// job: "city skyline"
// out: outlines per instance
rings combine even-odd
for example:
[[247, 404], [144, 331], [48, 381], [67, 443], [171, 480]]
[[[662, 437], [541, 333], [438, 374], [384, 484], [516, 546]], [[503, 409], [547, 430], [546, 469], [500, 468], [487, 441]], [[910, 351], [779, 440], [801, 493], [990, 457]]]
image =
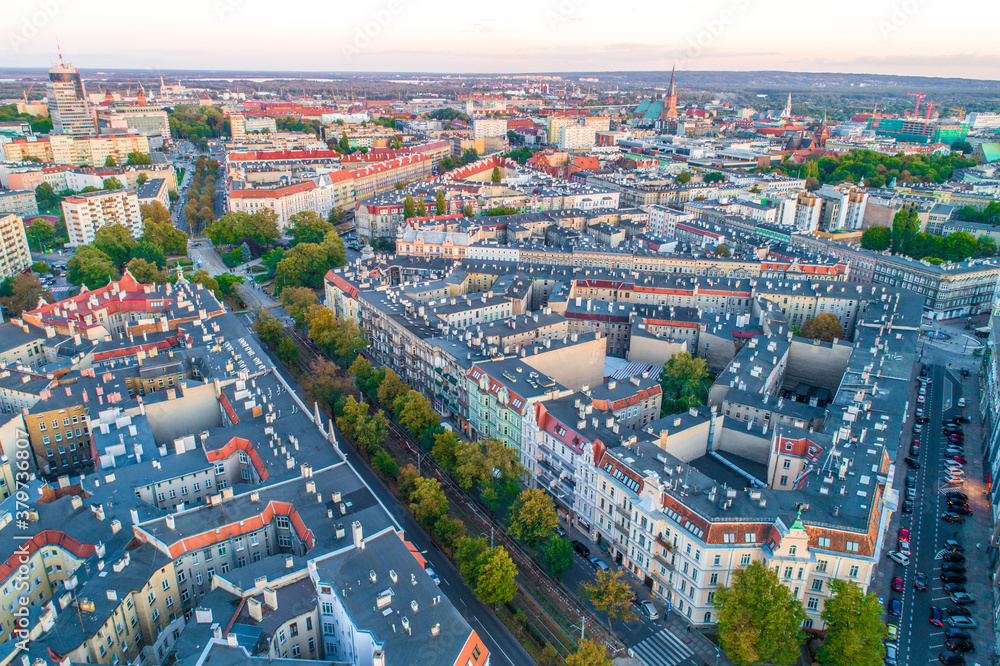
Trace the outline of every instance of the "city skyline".
[[[969, 45], [990, 44], [987, 21], [961, 24], [961, 19], [917, 2], [874, 8], [869, 3], [845, 2], [835, 15], [816, 7], [777, 1], [732, 0], [705, 7], [671, 7], [668, 15], [660, 5], [642, 0], [623, 5], [577, 0], [537, 4], [521, 0], [506, 4], [504, 16], [494, 16], [487, 7], [463, 7], [463, 13], [421, 11], [401, 0], [338, 7], [335, 22], [300, 20], [311, 11], [321, 16], [325, 6], [310, 2], [296, 15], [267, 14], [245, 0], [220, 0], [206, 4], [182, 2], [156, 20], [164, 40], [150, 42], [144, 30], [126, 30], [126, 24], [143, 26], [150, 19], [141, 8], [101, 11], [101, 2], [78, 5], [54, 3], [44, 8], [36, 2], [16, 0], [6, 13], [12, 20], [2, 61], [13, 67], [47, 67], [57, 60], [57, 46], [79, 68], [220, 69], [271, 71], [480, 73], [638, 71], [669, 69], [674, 63], [679, 70], [742, 71], [763, 70], [910, 75], [995, 79], [1000, 53], [980, 50]], [[100, 38], [111, 30], [115, 40]]]

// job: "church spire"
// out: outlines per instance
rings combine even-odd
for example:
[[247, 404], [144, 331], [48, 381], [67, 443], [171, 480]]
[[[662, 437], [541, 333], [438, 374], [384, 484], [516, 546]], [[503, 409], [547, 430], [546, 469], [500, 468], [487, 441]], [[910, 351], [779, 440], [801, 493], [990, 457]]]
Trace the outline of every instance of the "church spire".
[[664, 99], [663, 108], [661, 112], [661, 118], [676, 118], [678, 114], [677, 111], [677, 98], [675, 80], [676, 65], [674, 65], [672, 70], [669, 88], [667, 94]]

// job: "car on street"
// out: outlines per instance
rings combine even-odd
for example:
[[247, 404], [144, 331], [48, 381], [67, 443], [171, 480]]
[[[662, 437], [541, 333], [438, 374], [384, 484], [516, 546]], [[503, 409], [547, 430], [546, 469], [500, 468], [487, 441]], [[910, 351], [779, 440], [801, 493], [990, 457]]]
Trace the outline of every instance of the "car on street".
[[951, 512], [947, 512], [941, 515], [941, 519], [947, 522], [954, 523], [965, 523], [965, 517], [956, 513]]
[[904, 462], [910, 467], [916, 469], [920, 467], [920, 465], [918, 461], [911, 456], [904, 457]]
[[891, 598], [887, 604], [888, 614], [892, 617], [900, 618], [902, 609], [902, 601], [897, 598]]
[[899, 530], [898, 536], [899, 540], [904, 541], [909, 541], [911, 532], [908, 528], [902, 527]]
[[975, 603], [975, 597], [963, 590], [949, 593], [952, 603], [965, 605]]
[[958, 407], [962, 408], [966, 407], [967, 403], [965, 398], [963, 397], [958, 400]]
[[586, 545], [576, 539], [571, 542], [573, 549], [577, 554], [586, 559], [589, 559], [590, 553], [589, 549]]
[[897, 551], [889, 551], [887, 555], [890, 559], [899, 564], [905, 567], [909, 564], [909, 557], [904, 554]]
[[893, 590], [899, 592], [903, 591], [904, 587], [904, 580], [902, 576], [894, 576], [891, 584]]
[[640, 609], [643, 613], [651, 622], [659, 619], [660, 615], [654, 604], [650, 601], [646, 600], [639, 603]]
[[885, 648], [886, 654], [884, 661], [885, 666], [897, 666], [898, 662], [898, 648], [897, 644], [890, 642], [885, 642]]
[[908, 500], [903, 503], [902, 513], [907, 514], [912, 514], [913, 510], [913, 502]]
[[909, 542], [901, 540], [898, 543], [898, 550], [905, 555], [910, 556], [911, 552]]
[[929, 613], [929, 621], [931, 625], [938, 626], [943, 626], [944, 622], [944, 615], [942, 609], [936, 606], [932, 606]]
[[566, 530], [561, 525], [557, 525], [555, 529], [556, 534], [560, 536], [561, 537], [565, 537], [566, 535]]
[[610, 571], [610, 567], [605, 563], [597, 557], [594, 557], [589, 560], [591, 564], [595, 569], [606, 572]]
[[915, 589], [923, 591], [927, 589], [928, 578], [925, 573], [919, 573], [915, 576], [914, 583], [914, 587]]
[[440, 586], [441, 582], [439, 577], [433, 569], [428, 567], [424, 570], [427, 574], [436, 585]]
[[956, 616], [948, 619], [949, 626], [956, 628], [977, 628], [978, 624], [973, 618], [964, 616]]

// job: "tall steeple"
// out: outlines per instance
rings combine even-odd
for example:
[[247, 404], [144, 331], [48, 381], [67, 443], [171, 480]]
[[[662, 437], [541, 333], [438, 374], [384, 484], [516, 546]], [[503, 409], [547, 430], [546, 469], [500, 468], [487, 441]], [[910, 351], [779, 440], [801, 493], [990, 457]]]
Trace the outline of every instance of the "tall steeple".
[[781, 118], [790, 118], [792, 114], [791, 113], [791, 93], [789, 93], [786, 104], [781, 114]]
[[676, 65], [674, 65], [672, 71], [668, 92], [664, 99], [663, 109], [661, 113], [661, 118], [676, 118], [678, 114], [677, 109], [677, 98], [675, 82], [675, 77]]

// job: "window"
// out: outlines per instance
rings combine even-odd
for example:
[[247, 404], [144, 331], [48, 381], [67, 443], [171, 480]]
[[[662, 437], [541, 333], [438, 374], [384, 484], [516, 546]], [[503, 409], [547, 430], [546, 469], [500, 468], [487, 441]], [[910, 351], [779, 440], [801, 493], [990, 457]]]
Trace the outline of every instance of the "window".
[[716, 585], [718, 582], [718, 573], [712, 573], [710, 577], [710, 585]]
[[291, 653], [293, 657], [297, 657], [301, 654], [301, 649], [300, 645], [296, 644], [292, 647]]
[[307, 631], [311, 631], [312, 629], [312, 621], [311, 617], [307, 617], [305, 621]]
[[214, 558], [212, 552], [210, 548], [206, 548], [203, 552], [205, 561], [210, 561]]
[[227, 548], [226, 544], [220, 544], [218, 547], [218, 553], [220, 557], [225, 556], [227, 553]]
[[859, 569], [858, 565], [852, 565], [850, 568], [849, 573], [849, 577], [854, 578], [858, 577]]
[[789, 459], [785, 459], [783, 462], [783, 469], [790, 469], [790, 461]]
[[279, 547], [283, 547], [287, 548], [291, 547], [291, 538], [287, 535], [278, 535], [277, 539]]
[[202, 572], [198, 571], [199, 572], [195, 572], [195, 579], [196, 583], [200, 585], [201, 584], [203, 583], [203, 576]]
[[717, 566], [716, 567], [720, 566], [721, 562], [721, 555], [715, 555], [714, 557], [713, 566]]
[[823, 589], [823, 579], [814, 579], [812, 583], [811, 589], [814, 591], [821, 592]]
[[[333, 615], [334, 611], [332, 603], [328, 602], [321, 602], [321, 613], [324, 615]], [[324, 624], [324, 633], [335, 633], [332, 629], [328, 631]]]
[[747, 553], [749, 554], [743, 554], [741, 560], [741, 565], [743, 566], [747, 566], [750, 564], [751, 558], [751, 554]]
[[788, 477], [786, 475], [782, 475], [779, 481], [779, 485], [783, 486], [787, 485], [788, 481]]
[[785, 568], [784, 577], [787, 578], [791, 578], [793, 573], [793, 567], [787, 567]]
[[230, 566], [228, 562], [224, 562], [221, 566], [221, 570], [223, 574], [228, 573], [230, 569]]
[[214, 567], [208, 567], [207, 572], [210, 581], [214, 576], [215, 571]]
[[831, 543], [829, 537], [818, 537], [818, 547], [823, 548], [829, 548]]
[[155, 601], [155, 592], [150, 591], [147, 598], [148, 604], [152, 605]]
[[298, 635], [299, 633], [297, 622], [290, 624], [290, 636], [294, 637]]
[[278, 637], [279, 639], [279, 644], [283, 645], [286, 641], [287, 639], [286, 634], [284, 629], [280, 629]]
[[180, 595], [182, 602], [186, 602], [190, 599], [190, 594], [188, 590], [186, 589], [181, 591], [181, 595]]
[[818, 607], [818, 598], [813, 597], [809, 597], [807, 604], [807, 609], [812, 610], [816, 610]]
[[847, 541], [846, 544], [846, 550], [849, 552], [858, 552], [859, 548], [859, 542]]
[[160, 613], [159, 609], [154, 607], [152, 615], [152, 618], [154, 622], [158, 620]]
[[789, 556], [791, 557], [795, 557], [797, 552], [797, 546], [793, 545], [791, 547], [790, 545]]
[[174, 602], [174, 599], [172, 595], [170, 595], [166, 597], [166, 605], [169, 606], [173, 606]]
[[819, 572], [826, 572], [828, 564], [828, 561], [824, 560], [818, 560], [817, 563], [816, 570]]

